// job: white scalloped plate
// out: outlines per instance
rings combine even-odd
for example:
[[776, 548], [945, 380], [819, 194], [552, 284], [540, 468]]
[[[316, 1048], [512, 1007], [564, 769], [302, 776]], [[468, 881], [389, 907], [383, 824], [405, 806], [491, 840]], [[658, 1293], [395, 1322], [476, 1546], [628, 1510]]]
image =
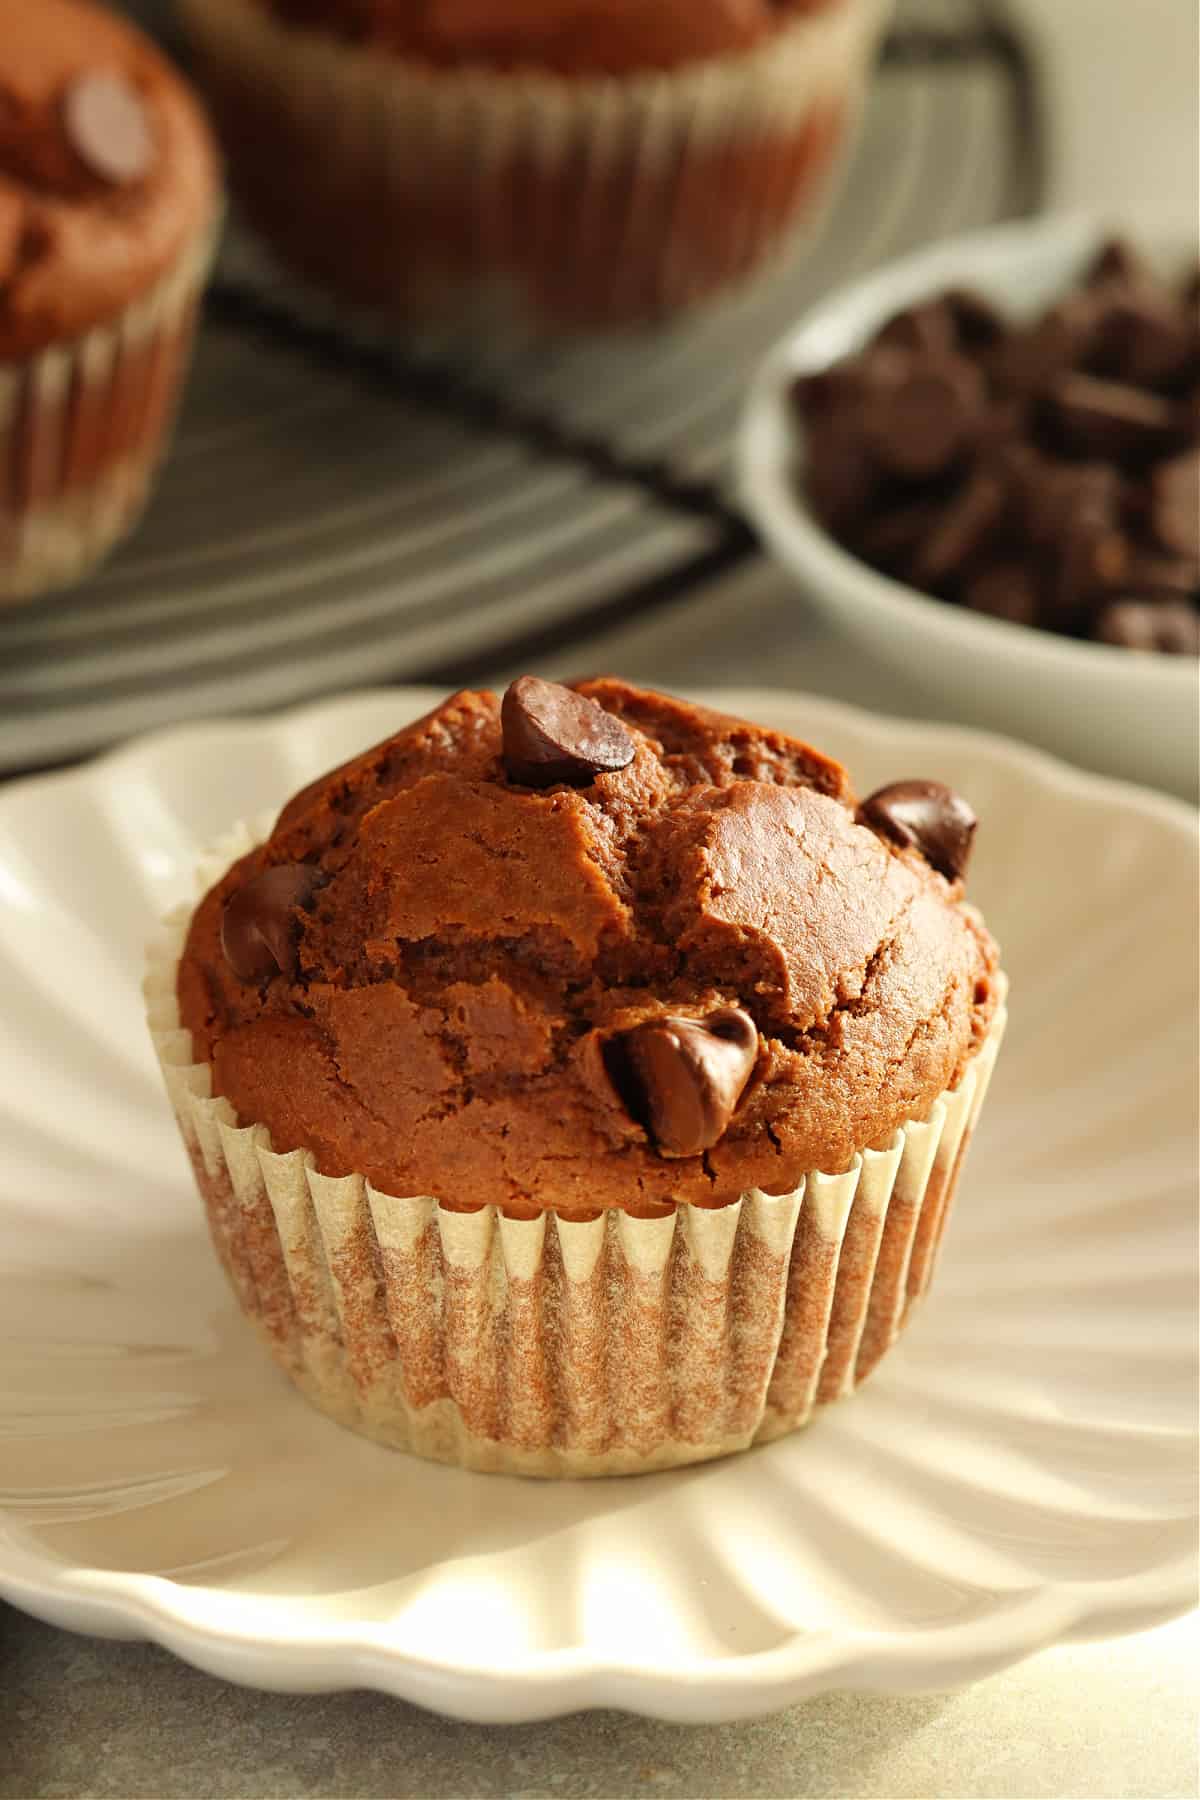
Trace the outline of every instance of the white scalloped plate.
[[1195, 1600], [1197, 1417], [1195, 1317], [1196, 862], [1192, 817], [1181, 805], [1081, 775], [997, 739], [872, 719], [829, 703], [773, 693], [727, 697], [736, 709], [805, 734], [847, 758], [861, 786], [912, 772], [947, 777], [968, 792], [984, 819], [972, 885], [1002, 941], [1013, 982], [1012, 1027], [931, 1300], [871, 1383], [800, 1435], [716, 1466], [602, 1484], [535, 1484], [445, 1470], [373, 1448], [313, 1414], [273, 1370], [236, 1314], [211, 1253], [144, 1030], [138, 991], [143, 942], [158, 913], [184, 894], [195, 847], [417, 712], [429, 697], [409, 691], [353, 697], [264, 722], [199, 725], [152, 738], [80, 771], [0, 790], [0, 1594], [76, 1630], [155, 1639], [220, 1676], [281, 1689], [375, 1686], [465, 1718], [515, 1721], [599, 1704], [697, 1722], [762, 1713], [828, 1686], [901, 1689], [947, 1684], [987, 1672], [1062, 1636], [1134, 1628]]

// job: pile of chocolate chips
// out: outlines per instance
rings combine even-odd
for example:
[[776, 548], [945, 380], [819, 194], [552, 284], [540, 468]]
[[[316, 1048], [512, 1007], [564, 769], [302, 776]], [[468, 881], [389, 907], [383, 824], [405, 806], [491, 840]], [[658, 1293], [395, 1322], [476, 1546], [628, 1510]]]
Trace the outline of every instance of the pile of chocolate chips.
[[951, 290], [893, 316], [863, 352], [826, 370], [797, 378], [791, 398], [806, 435], [806, 493], [819, 518], [848, 549], [889, 575], [952, 603], [1021, 624], [1134, 649], [1200, 655], [1200, 272], [1177, 289], [1164, 285], [1126, 244], [1114, 240], [1098, 255], [1079, 286], [1033, 323], [1013, 323], [971, 290]]

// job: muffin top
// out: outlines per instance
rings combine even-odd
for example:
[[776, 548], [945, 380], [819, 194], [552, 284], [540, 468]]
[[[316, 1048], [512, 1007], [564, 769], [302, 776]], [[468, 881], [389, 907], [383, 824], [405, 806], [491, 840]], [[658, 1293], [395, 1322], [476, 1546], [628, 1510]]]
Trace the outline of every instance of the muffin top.
[[611, 1207], [651, 1213], [674, 1202], [723, 1205], [750, 1187], [786, 1193], [807, 1169], [843, 1170], [861, 1147], [887, 1142], [903, 1119], [926, 1115], [986, 1033], [995, 1005], [995, 948], [961, 891], [974, 820], [964, 803], [935, 783], [900, 783], [856, 806], [843, 768], [802, 741], [614, 680], [586, 680], [566, 689], [525, 677], [504, 698], [468, 691], [305, 789], [285, 806], [268, 841], [237, 862], [196, 908], [177, 975], [181, 1020], [242, 1122], [266, 1124], [276, 1150], [311, 1149], [323, 1174], [363, 1173], [384, 1193], [434, 1196], [453, 1208], [496, 1203], [517, 1216], [549, 1207], [573, 1216]]
[[439, 65], [476, 63], [495, 68], [534, 68], [568, 75], [619, 74], [675, 67], [752, 48], [797, 16], [823, 9], [839, 0], [258, 0], [282, 20]]
[[216, 159], [205, 121], [179, 75], [137, 30], [98, 8], [72, 0], [0, 0], [0, 358], [15, 358], [80, 334], [116, 315], [170, 269], [180, 251], [214, 214], [217, 189]]

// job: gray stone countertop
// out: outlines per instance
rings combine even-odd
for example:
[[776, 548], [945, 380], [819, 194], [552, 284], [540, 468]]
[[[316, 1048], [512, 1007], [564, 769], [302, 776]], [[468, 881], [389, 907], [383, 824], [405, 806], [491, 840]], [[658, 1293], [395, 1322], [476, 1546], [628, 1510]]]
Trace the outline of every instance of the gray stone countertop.
[[364, 1693], [294, 1696], [243, 1690], [194, 1671], [155, 1647], [76, 1638], [0, 1607], [0, 1795], [6, 1800], [214, 1800], [312, 1796], [444, 1800], [790, 1800], [802, 1796], [860, 1800], [1034, 1800], [1194, 1800], [1200, 1782], [1196, 1739], [1200, 1614], [1128, 1638], [1055, 1648], [960, 1692], [924, 1696], [824, 1695], [774, 1717], [740, 1725], [683, 1728], [604, 1712], [520, 1727], [483, 1727], [450, 1723], [383, 1696]]

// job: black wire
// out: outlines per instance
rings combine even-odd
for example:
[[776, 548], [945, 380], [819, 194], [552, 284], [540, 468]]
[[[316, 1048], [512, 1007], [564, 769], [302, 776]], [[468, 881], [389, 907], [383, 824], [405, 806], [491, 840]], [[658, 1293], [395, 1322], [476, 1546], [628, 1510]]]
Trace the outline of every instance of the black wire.
[[398, 346], [347, 338], [335, 324], [302, 318], [287, 304], [245, 284], [218, 277], [209, 288], [205, 304], [210, 321], [317, 360], [427, 410], [452, 416], [477, 428], [517, 437], [530, 449], [584, 466], [599, 480], [637, 485], [672, 508], [736, 529], [743, 524], [715, 483], [687, 479], [661, 460], [622, 455], [601, 438], [571, 429], [542, 409], [524, 405], [518, 398], [497, 393], [453, 365], [412, 360]]
[[729, 573], [758, 553], [758, 544], [748, 526], [738, 523], [711, 549], [655, 577], [623, 591], [585, 611], [463, 659], [450, 659], [422, 672], [420, 681], [437, 686], [458, 687], [491, 678], [496, 670], [519, 666], [534, 667], [547, 656], [574, 646], [585, 652], [603, 655], [603, 646], [595, 641], [621, 625], [692, 602], [708, 583]]

